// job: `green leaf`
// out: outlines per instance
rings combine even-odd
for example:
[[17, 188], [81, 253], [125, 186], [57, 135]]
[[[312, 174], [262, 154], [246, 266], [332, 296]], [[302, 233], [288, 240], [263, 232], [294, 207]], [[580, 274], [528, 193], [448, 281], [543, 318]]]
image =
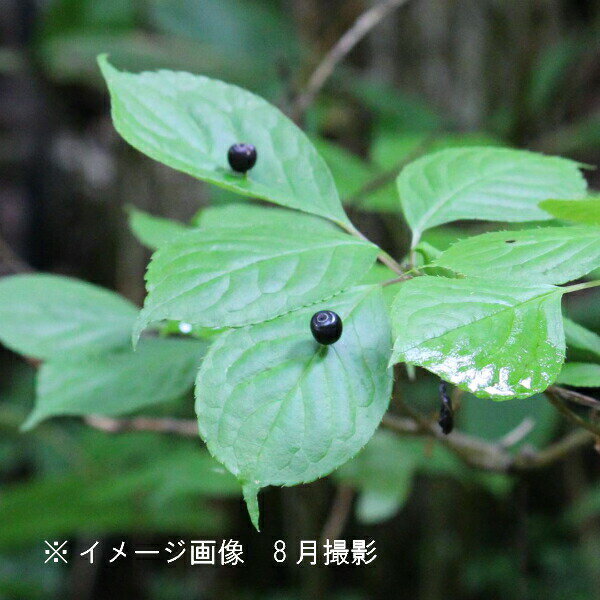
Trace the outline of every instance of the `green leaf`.
[[92, 353], [117, 348], [127, 344], [137, 313], [135, 306], [113, 292], [70, 278], [44, 274], [4, 277], [0, 282], [0, 341], [14, 351], [38, 359], [48, 359], [61, 354], [74, 353]]
[[592, 227], [550, 227], [530, 230], [493, 232], [468, 238], [453, 245], [440, 256], [435, 264], [467, 276], [477, 276], [514, 281], [525, 281], [529, 284], [534, 283], [549, 283], [560, 284], [582, 277], [600, 266], [600, 229]]
[[557, 379], [557, 383], [577, 387], [600, 387], [600, 364], [580, 363], [572, 362], [564, 365]]
[[193, 221], [194, 224], [206, 229], [231, 227], [238, 228], [262, 227], [267, 225], [273, 228], [277, 227], [284, 231], [290, 229], [308, 229], [328, 232], [333, 231], [339, 232], [337, 226], [328, 221], [316, 216], [300, 213], [294, 210], [261, 206], [252, 203], [246, 202], [207, 207], [200, 211]]
[[172, 241], [154, 254], [146, 275], [148, 295], [134, 331], [134, 340], [146, 325], [165, 319], [180, 320], [188, 323], [210, 327], [239, 326], [263, 321], [327, 298], [358, 282], [372, 265], [378, 252], [376, 246], [340, 232], [289, 228], [283, 230], [278, 226], [265, 225], [234, 229], [195, 230]]
[[355, 288], [321, 306], [337, 312], [343, 319], [344, 329], [341, 339], [332, 346], [319, 346], [310, 335], [309, 320], [316, 308], [305, 308], [271, 321], [223, 333], [210, 349], [198, 375], [196, 389], [196, 407], [201, 435], [213, 456], [223, 463], [243, 484], [246, 498], [255, 526], [258, 519], [257, 490], [268, 485], [292, 485], [313, 480], [327, 474], [351, 458], [370, 439], [388, 405], [392, 385], [391, 371], [387, 367], [390, 350], [390, 333], [388, 320], [380, 289], [372, 286]]
[[600, 196], [596, 196], [574, 202], [569, 200], [545, 200], [539, 204], [540, 208], [557, 218], [569, 221], [585, 223], [595, 225], [600, 225]]
[[135, 208], [129, 208], [129, 224], [132, 231], [141, 243], [151, 249], [157, 249], [176, 237], [190, 230], [190, 228], [183, 224], [166, 218], [155, 216]]
[[586, 183], [580, 172], [578, 163], [570, 160], [511, 149], [483, 147], [471, 147], [445, 150], [425, 156], [405, 167], [398, 177], [397, 184], [404, 215], [413, 232], [413, 247], [418, 243], [423, 231], [434, 226], [461, 219], [469, 219], [512, 222], [549, 219], [549, 215], [538, 207], [538, 201], [553, 197], [576, 199], [585, 195]]
[[563, 320], [566, 340], [568, 346], [580, 350], [586, 351], [596, 355], [598, 357], [600, 357], [600, 336], [593, 332], [565, 317]]
[[[348, 227], [352, 227], [342, 208], [330, 171], [303, 132], [277, 109], [261, 98], [236, 86], [187, 73], [166, 71], [132, 74], [121, 72], [110, 65], [102, 55], [98, 61], [111, 93], [113, 122], [120, 134], [134, 147], [156, 160], [193, 176], [239, 193], [322, 216]], [[229, 147], [236, 142], [248, 142], [257, 146], [258, 164], [245, 175], [233, 172], [228, 165], [227, 154]]]
[[542, 391], [556, 379], [564, 360], [565, 346], [560, 303], [564, 289], [546, 285], [515, 285], [504, 281], [457, 279], [423, 276], [401, 284], [392, 308], [392, 324], [395, 342], [391, 363], [403, 361], [421, 366], [477, 396], [501, 400], [513, 397], [524, 398]]
[[52, 360], [43, 364], [38, 374], [37, 397], [34, 409], [22, 427], [29, 430], [47, 417], [62, 415], [85, 415], [94, 414], [112, 416], [132, 412], [142, 407], [178, 398], [190, 389], [207, 347], [203, 342], [191, 340], [148, 339], [141, 342], [137, 351], [129, 349], [88, 358], [67, 358], [60, 360]]

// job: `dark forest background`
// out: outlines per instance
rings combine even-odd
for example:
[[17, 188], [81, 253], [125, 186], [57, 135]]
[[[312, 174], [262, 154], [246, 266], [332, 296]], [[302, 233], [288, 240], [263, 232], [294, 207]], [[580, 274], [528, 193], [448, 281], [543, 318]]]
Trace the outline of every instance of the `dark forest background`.
[[[433, 468], [403, 467], [402, 456], [381, 467], [381, 477], [397, 474], [398, 499], [391, 511], [359, 501], [365, 488], [334, 477], [297, 488], [267, 491], [263, 496], [264, 533], [254, 533], [237, 494], [211, 493], [171, 456], [192, 459], [201, 442], [150, 433], [106, 434], [87, 427], [78, 419], [54, 419], [25, 434], [18, 429], [33, 404], [33, 368], [3, 349], [0, 354], [0, 600], [47, 598], [89, 600], [198, 598], [282, 600], [292, 598], [467, 600], [498, 598], [600, 599], [600, 462], [593, 448], [586, 448], [548, 469], [519, 477], [480, 475], [445, 457]], [[114, 289], [139, 304], [144, 298], [143, 274], [150, 254], [129, 231], [126, 208], [131, 205], [156, 215], [188, 221], [204, 207], [229, 202], [236, 198], [160, 165], [127, 147], [112, 128], [107, 94], [94, 59], [106, 51], [116, 66], [134, 71], [161, 67], [188, 70], [236, 83], [265, 97], [288, 113], [319, 60], [372, 2], [363, 0], [0, 0], [0, 276], [31, 269], [75, 276]], [[600, 4], [591, 0], [411, 0], [387, 18], [351, 52], [304, 115], [303, 124], [331, 164], [354, 222], [398, 258], [406, 250], [407, 230], [384, 192], [374, 200], [364, 187], [406, 161], [435, 148], [463, 144], [500, 144], [563, 155], [590, 165], [600, 164]], [[457, 418], [460, 429], [496, 441], [528, 417], [535, 418], [536, 428], [522, 443], [541, 446], [569, 429], [542, 399], [501, 406], [466, 397]], [[110, 549], [122, 541], [163, 548], [170, 539], [234, 538], [245, 544], [246, 564], [242, 567], [199, 567], [130, 558], [109, 568]], [[340, 537], [376, 540], [378, 559], [368, 567], [296, 567], [299, 539], [318, 539], [340, 493], [353, 508]], [[44, 564], [43, 539], [68, 539], [73, 556], [100, 539], [103, 554], [94, 566], [79, 558], [66, 565]], [[570, 297], [565, 310], [574, 320], [600, 333], [600, 296], [592, 291]], [[436, 382], [420, 372], [415, 383], [402, 383], [413, 401], [428, 412], [437, 408]], [[432, 229], [426, 240], [441, 249], [468, 230], [484, 230], [480, 223]], [[153, 409], [156, 415], [193, 416], [193, 400]], [[290, 559], [281, 567], [272, 560], [274, 540], [285, 539]], [[591, 188], [600, 188], [600, 174], [587, 171]], [[182, 475], [173, 485], [167, 475], [182, 468]], [[144, 479], [148, 466], [165, 465]], [[422, 443], [417, 452], [434, 451]]]

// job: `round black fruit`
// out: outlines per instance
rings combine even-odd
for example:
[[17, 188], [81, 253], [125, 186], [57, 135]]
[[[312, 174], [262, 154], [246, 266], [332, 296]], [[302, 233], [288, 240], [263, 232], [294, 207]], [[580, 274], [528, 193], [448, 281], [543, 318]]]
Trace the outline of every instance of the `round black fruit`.
[[244, 143], [236, 143], [231, 146], [228, 151], [228, 160], [232, 169], [237, 172], [244, 173], [251, 169], [255, 165], [257, 158], [257, 153], [256, 149], [253, 145]]
[[324, 345], [329, 345], [338, 341], [342, 334], [342, 321], [339, 315], [332, 311], [324, 310], [316, 313], [311, 317], [310, 328], [313, 336], [318, 343]]

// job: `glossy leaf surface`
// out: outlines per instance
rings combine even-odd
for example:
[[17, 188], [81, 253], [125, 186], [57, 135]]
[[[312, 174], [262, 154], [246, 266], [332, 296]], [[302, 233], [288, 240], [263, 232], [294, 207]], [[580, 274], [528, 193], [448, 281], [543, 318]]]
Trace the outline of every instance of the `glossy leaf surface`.
[[451, 279], [424, 276], [402, 283], [392, 306], [392, 324], [395, 342], [392, 362], [406, 362], [421, 366], [475, 395], [499, 400], [515, 397], [524, 398], [542, 391], [556, 379], [564, 360], [565, 345], [560, 302], [564, 290], [546, 285], [530, 286], [480, 279]]

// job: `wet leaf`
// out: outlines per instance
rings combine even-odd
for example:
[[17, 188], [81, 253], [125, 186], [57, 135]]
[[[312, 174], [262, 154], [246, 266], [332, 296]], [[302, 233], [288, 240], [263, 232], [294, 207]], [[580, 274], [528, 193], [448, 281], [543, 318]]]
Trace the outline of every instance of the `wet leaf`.
[[424, 276], [402, 283], [392, 307], [392, 326], [395, 340], [392, 362], [406, 362], [421, 366], [477, 396], [501, 400], [513, 397], [524, 398], [542, 391], [556, 379], [564, 360], [565, 345], [561, 311], [561, 297], [565, 290], [547, 285], [512, 285], [507, 282], [481, 279], [452, 279]]

